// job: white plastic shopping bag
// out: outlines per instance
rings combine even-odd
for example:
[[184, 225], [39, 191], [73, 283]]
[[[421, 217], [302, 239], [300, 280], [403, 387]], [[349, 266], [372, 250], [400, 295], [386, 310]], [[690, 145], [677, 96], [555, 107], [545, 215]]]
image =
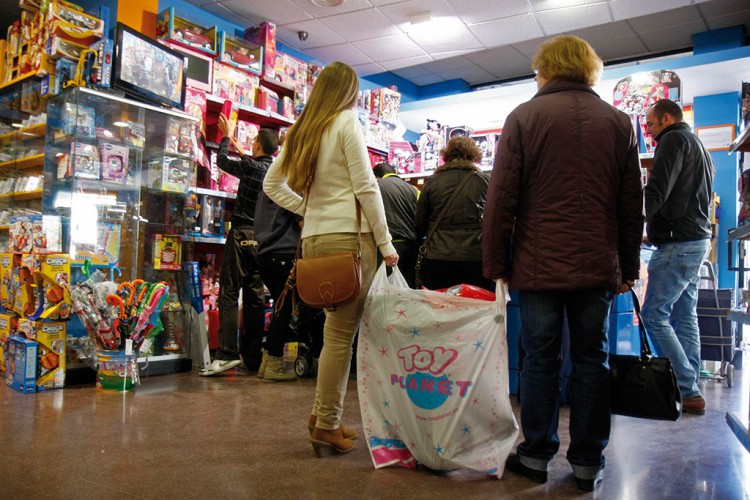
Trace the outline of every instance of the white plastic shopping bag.
[[508, 390], [508, 361], [505, 318], [508, 289], [499, 290], [496, 302], [465, 298], [432, 291], [410, 289], [397, 269], [387, 278], [385, 266], [380, 266], [369, 292], [360, 328], [357, 357], [358, 389], [365, 434], [375, 468], [393, 465], [412, 467], [419, 463], [435, 470], [468, 470], [500, 476], [518, 433], [518, 426], [512, 412]]

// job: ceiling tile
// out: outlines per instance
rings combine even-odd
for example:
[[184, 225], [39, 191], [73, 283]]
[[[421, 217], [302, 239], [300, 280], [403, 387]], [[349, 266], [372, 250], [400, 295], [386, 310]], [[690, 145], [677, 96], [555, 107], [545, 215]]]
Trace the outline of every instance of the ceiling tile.
[[[476, 50], [466, 50], [462, 51], [454, 51], [439, 53], [432, 53], [431, 56], [435, 61], [443, 61], [443, 60], [456, 58], [457, 59], [461, 56], [472, 54], [476, 52]], [[452, 64], [456, 67], [460, 67], [463, 63], [458, 61]]]
[[639, 37], [635, 35], [631, 35], [626, 37], [618, 37], [607, 40], [599, 40], [591, 43], [598, 55], [602, 58], [605, 63], [615, 60], [633, 57], [642, 54], [646, 54], [648, 50]]
[[706, 19], [711, 30], [724, 28], [739, 25], [745, 25], [745, 34], [750, 33], [750, 9], [748, 10], [722, 15], [709, 17]]
[[695, 8], [687, 5], [691, 2], [687, 0], [610, 0], [611, 9], [615, 20], [620, 20], [636, 18], [641, 19], [645, 21], [652, 17], [652, 14], [670, 11], [667, 15], [674, 15], [678, 17], [687, 15], [678, 11], [684, 10], [693, 10], [693, 15], [697, 15]]
[[341, 44], [311, 49], [305, 53], [327, 64], [334, 61], [340, 61], [350, 65], [358, 65], [375, 62], [371, 58], [367, 56], [350, 44]]
[[747, 11], [750, 7], [747, 0], [723, 0], [721, 1], [712, 1], [701, 3], [697, 5], [699, 11], [706, 17], [713, 17], [721, 15], [737, 13], [743, 11]]
[[537, 52], [540, 45], [546, 41], [552, 39], [555, 35], [549, 35], [551, 36], [541, 37], [536, 39], [513, 43], [512, 47], [531, 60]]
[[405, 34], [358, 41], [351, 43], [356, 47], [374, 60], [378, 61], [423, 55], [426, 55], [424, 51]]
[[207, 5], [199, 5], [200, 8], [223, 19], [231, 19], [236, 23], [242, 25], [256, 25], [260, 22], [256, 16], [248, 15], [242, 15], [220, 4], [214, 3]]
[[391, 20], [395, 24], [404, 29], [410, 21], [410, 16], [422, 13], [431, 13], [433, 18], [442, 17], [455, 17], [455, 10], [448, 4], [447, 0], [408, 0], [378, 8], [378, 10]]
[[434, 33], [413, 33], [408, 36], [417, 43], [428, 54], [435, 52], [446, 52], [454, 50], [468, 50], [472, 49], [479, 50], [484, 48], [481, 43], [467, 27], [460, 27], [441, 33], [441, 35], [436, 37]]
[[461, 73], [461, 78], [471, 85], [475, 85], [492, 81], [497, 79], [497, 77], [491, 73], [484, 69], [477, 66], [472, 67], [464, 68]]
[[503, 18], [511, 17], [530, 13], [530, 9], [527, 0], [503, 0], [501, 3], [496, 0], [448, 0], [448, 2], [454, 9], [465, 23], [472, 24]]
[[433, 74], [419, 77], [415, 77], [413, 81], [418, 86], [430, 85], [443, 82], [445, 79], [437, 75]]
[[565, 8], [583, 6], [602, 2], [602, 0], [528, 0], [534, 12], [538, 12], [550, 10], [564, 9]]
[[424, 63], [432, 62], [432, 60], [429, 56], [425, 55], [426, 56], [420, 56], [389, 60], [390, 61], [381, 61], [380, 64], [388, 70], [392, 70], [418, 65]]
[[472, 25], [468, 27], [485, 47], [492, 47], [500, 45], [505, 45], [519, 40], [536, 38], [544, 35], [539, 24], [532, 14], [526, 14], [518, 16], [490, 21]]
[[371, 8], [373, 4], [367, 0], [347, 0], [343, 2], [338, 6], [332, 7], [325, 7], [317, 5], [310, 0], [290, 0], [295, 4], [312, 16], [320, 18], [352, 11]]
[[505, 46], [474, 53], [465, 57], [479, 66], [496, 75], [501, 75], [504, 69], [510, 66], [518, 68], [524, 68], [524, 72], [528, 74], [532, 73], [531, 64], [530, 59], [521, 53], [512, 46]]
[[229, 10], [238, 14], [257, 23], [267, 20], [271, 21], [278, 25], [298, 22], [311, 19], [311, 16], [289, 0], [253, 0], [251, 3], [246, 0], [223, 0], [215, 4], [211, 4], [201, 7], [207, 10], [213, 5], [220, 5], [224, 6]]
[[384, 67], [376, 63], [365, 63], [367, 64], [353, 65], [352, 67], [360, 77], [376, 74], [383, 73], [387, 71]]
[[606, 3], [595, 3], [584, 5], [539, 12], [535, 15], [545, 33], [550, 34], [564, 33], [568, 31], [582, 28], [593, 25], [606, 23], [611, 21], [610, 13]]
[[632, 27], [625, 21], [618, 21], [571, 31], [568, 33], [577, 36], [591, 43], [597, 41], [604, 41], [627, 36], [631, 36], [635, 33]]
[[401, 2], [404, 0], [369, 0], [370, 3], [374, 6], [382, 6]]
[[473, 61], [454, 53], [452, 57], [443, 58], [434, 62], [430, 63], [429, 70], [436, 73], [453, 72], [458, 71], [464, 68], [477, 66]]
[[[285, 44], [302, 52], [305, 52], [310, 49], [323, 46], [346, 43], [346, 40], [318, 20], [311, 20], [297, 23], [293, 23], [281, 26], [277, 26], [277, 38]], [[308, 38], [304, 41], [300, 40], [298, 34], [301, 30], [308, 33]]]
[[327, 26], [338, 33], [344, 38], [350, 41], [354, 41], [387, 36], [403, 33], [397, 28], [378, 10], [374, 8], [368, 9], [324, 18], [320, 20]]
[[410, 79], [414, 77], [421, 76], [425, 76], [433, 73], [422, 66], [411, 66], [393, 70], [394, 73], [403, 78]]
[[663, 28], [669, 26], [676, 26], [699, 21], [702, 19], [696, 6], [690, 6], [672, 10], [668, 12], [662, 12], [646, 16], [635, 17], [627, 21], [633, 28], [637, 32], [651, 31]]
[[682, 48], [692, 47], [692, 34], [706, 30], [703, 20], [677, 26], [668, 26], [661, 29], [639, 33], [639, 35], [650, 52], [660, 52]]

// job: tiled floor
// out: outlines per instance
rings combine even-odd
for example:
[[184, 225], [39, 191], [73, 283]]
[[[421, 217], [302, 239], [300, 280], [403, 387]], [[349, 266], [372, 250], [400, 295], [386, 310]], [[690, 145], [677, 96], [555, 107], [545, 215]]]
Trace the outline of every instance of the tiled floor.
[[[291, 383], [267, 384], [241, 370], [224, 377], [202, 378], [195, 372], [144, 378], [142, 385], [130, 393], [101, 392], [92, 386], [73, 386], [56, 391], [26, 396], [0, 386], [0, 498], [16, 499], [35, 498], [142, 498], [209, 498], [213, 499], [256, 498], [322, 499], [367, 498], [389, 499], [586, 497], [576, 489], [564, 453], [569, 438], [563, 432], [561, 452], [552, 463], [549, 482], [539, 486], [508, 471], [502, 479], [462, 480], [421, 469], [390, 468], [375, 470], [363, 442], [350, 454], [317, 460], [310, 446], [306, 423], [313, 397], [314, 380], [306, 379]], [[615, 416], [604, 479], [592, 496], [601, 498], [626, 499], [669, 498], [747, 499], [750, 489], [750, 457], [725, 424], [725, 412], [734, 411], [747, 421], [749, 378], [746, 369], [733, 388], [707, 381], [704, 388], [708, 410], [705, 416], [684, 416], [676, 422], [656, 422]], [[349, 385], [345, 422], [362, 431], [355, 379]], [[568, 411], [562, 410], [561, 429], [567, 427]]]

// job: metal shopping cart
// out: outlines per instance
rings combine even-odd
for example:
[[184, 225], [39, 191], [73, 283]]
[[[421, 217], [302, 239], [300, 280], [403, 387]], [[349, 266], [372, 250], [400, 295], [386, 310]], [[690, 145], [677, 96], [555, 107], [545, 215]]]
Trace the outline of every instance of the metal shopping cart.
[[701, 378], [721, 382], [726, 380], [728, 387], [733, 387], [734, 383], [735, 367], [732, 363], [735, 353], [735, 340], [736, 324], [728, 319], [729, 313], [733, 306], [734, 289], [718, 289], [713, 266], [710, 261], [705, 261], [701, 270], [701, 281], [709, 282], [710, 288], [699, 288], [697, 309], [698, 323], [700, 333], [701, 355], [701, 361], [715, 361], [720, 363], [719, 371], [701, 370]]

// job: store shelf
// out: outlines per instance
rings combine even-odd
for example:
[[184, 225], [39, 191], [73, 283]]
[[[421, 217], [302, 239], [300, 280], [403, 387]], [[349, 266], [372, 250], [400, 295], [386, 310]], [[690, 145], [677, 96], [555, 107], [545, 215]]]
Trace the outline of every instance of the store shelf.
[[294, 86], [284, 83], [280, 82], [280, 81], [263, 76], [261, 79], [263, 86], [279, 93], [286, 94], [291, 93], [292, 95], [295, 91]]
[[20, 139], [22, 140], [28, 137], [44, 137], [46, 130], [46, 123], [40, 123], [26, 128], [22, 128], [0, 135], [0, 142], [3, 142], [7, 140], [15, 141]]
[[377, 146], [371, 145], [367, 145], [367, 148], [377, 153], [387, 156], [389, 152], [389, 150]]
[[[239, 118], [245, 120], [264, 126], [278, 127], [279, 126], [291, 126], [295, 121], [277, 113], [267, 111], [262, 109], [233, 102], [233, 107], [237, 108]], [[222, 106], [227, 99], [209, 95], [207, 95], [207, 101], [211, 106], [218, 105], [218, 107]]]
[[192, 192], [199, 194], [208, 195], [217, 197], [221, 197], [229, 199], [236, 199], [237, 195], [233, 193], [229, 193], [221, 191], [198, 187], [190, 190]]
[[9, 225], [0, 225], [0, 231], [7, 231], [9, 229]]
[[42, 197], [43, 189], [33, 191], [25, 192], [18, 192], [0, 195], [0, 200], [9, 199], [18, 201], [27, 200], [41, 199]]
[[742, 226], [728, 230], [728, 234], [727, 241], [733, 241], [742, 240], [750, 238], [750, 223]]
[[750, 124], [748, 124], [740, 134], [735, 139], [730, 145], [729, 150], [729, 154], [737, 151], [746, 152], [750, 152]]
[[12, 160], [0, 163], [0, 170], [7, 168], [12, 168], [20, 170], [33, 168], [40, 167], [44, 165], [45, 153], [41, 153], [39, 154]]
[[0, 91], [2, 91], [17, 84], [18, 84], [36, 77], [36, 73], [27, 73], [29, 74], [22, 75], [0, 86]]
[[197, 236], [189, 235], [184, 235], [182, 238], [183, 242], [205, 243], [212, 244], [220, 245], [224, 245], [226, 241], [226, 238], [218, 237]]

